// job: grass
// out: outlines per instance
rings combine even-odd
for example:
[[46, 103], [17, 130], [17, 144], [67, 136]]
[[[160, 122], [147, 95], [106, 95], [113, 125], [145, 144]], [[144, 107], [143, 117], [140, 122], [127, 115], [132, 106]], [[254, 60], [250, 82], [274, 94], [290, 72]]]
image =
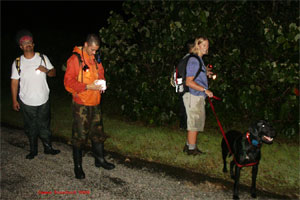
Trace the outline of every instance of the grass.
[[[110, 136], [106, 142], [106, 149], [130, 157], [135, 157], [152, 162], [164, 164], [188, 169], [195, 172], [199, 172], [206, 175], [231, 181], [229, 174], [223, 174], [222, 169], [222, 161], [220, 144], [222, 137], [216, 122], [212, 116], [208, 116], [207, 122], [204, 133], [199, 134], [198, 139], [198, 145], [200, 149], [208, 152], [202, 156], [187, 156], [182, 152], [186, 139], [186, 133], [171, 126], [167, 127], [152, 127], [135, 122], [131, 122], [119, 116], [115, 116], [105, 112], [104, 117], [104, 124], [105, 130]], [[257, 180], [257, 188], [259, 189], [284, 195], [289, 195], [294, 198], [299, 198], [299, 163], [299, 143], [297, 142], [276, 138], [272, 146], [264, 144], [262, 148], [262, 158], [260, 162], [258, 179]], [[51, 127], [54, 136], [63, 138], [70, 141], [71, 135], [72, 116], [71, 109], [71, 96], [66, 93], [62, 88], [55, 88], [55, 93], [51, 93], [51, 104], [52, 120]], [[2, 96], [1, 97], [1, 122], [20, 127], [24, 126], [23, 125], [21, 113], [12, 110], [10, 95]], [[241, 184], [250, 186], [251, 180], [251, 168], [246, 166], [241, 174]], [[225, 124], [224, 129], [234, 128], [243, 132], [247, 124], [240, 122], [237, 124]], [[110, 102], [105, 102], [105, 111], [109, 110]], [[10, 94], [9, 90], [4, 88], [1, 94]], [[228, 158], [228, 168], [230, 160]]]
[[[146, 160], [160, 163], [189, 169], [196, 172], [200, 172], [208, 175], [212, 177], [220, 178], [230, 180], [229, 174], [223, 174], [222, 169], [222, 161], [220, 143], [222, 138], [221, 133], [217, 132], [215, 128], [206, 128], [205, 133], [199, 135], [198, 140], [201, 149], [208, 153], [200, 157], [194, 157], [186, 156], [182, 151], [186, 136], [185, 132], [177, 131], [166, 128], [148, 127], [137, 125], [131, 125], [117, 120], [105, 119], [106, 131], [112, 136], [107, 142], [107, 147], [113, 150], [116, 150], [122, 154], [141, 158]], [[297, 144], [293, 144], [279, 143], [275, 141], [273, 145], [263, 145], [262, 150], [262, 157], [259, 168], [259, 175], [257, 181], [257, 187], [264, 190], [271, 191], [276, 191], [280, 194], [286, 194], [287, 190], [298, 196], [299, 184], [299, 148]], [[241, 176], [241, 184], [250, 185], [251, 181], [251, 167], [245, 167]]]

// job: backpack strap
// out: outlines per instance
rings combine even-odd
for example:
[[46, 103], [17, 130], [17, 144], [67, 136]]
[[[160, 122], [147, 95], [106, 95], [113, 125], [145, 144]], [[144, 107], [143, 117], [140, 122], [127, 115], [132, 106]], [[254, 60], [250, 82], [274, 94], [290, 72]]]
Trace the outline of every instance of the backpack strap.
[[42, 53], [36, 52], [41, 58], [40, 66], [42, 63], [43, 61], [44, 63], [46, 68], [47, 63], [46, 65], [46, 63], [44, 55]]
[[79, 63], [79, 65], [80, 67], [82, 63], [82, 59], [79, 53], [75, 52], [72, 52], [72, 54], [76, 55], [78, 59]]
[[198, 77], [201, 72], [205, 72], [202, 70], [202, 67], [203, 63], [199, 57], [200, 56], [198, 56], [194, 54], [190, 54], [189, 57], [189, 58], [194, 57], [199, 61], [199, 68], [196, 74], [197, 75], [195, 75], [193, 80], [194, 80]]
[[39, 53], [39, 54], [41, 58], [41, 65], [43, 60], [44, 64], [45, 62], [45, 66], [46, 68], [46, 63], [44, 55], [41, 53]]
[[[199, 75], [202, 71], [204, 72], [202, 69], [202, 64], [203, 64], [200, 59], [199, 56], [196, 55], [191, 53], [190, 56], [189, 54], [187, 60], [185, 64], [185, 68], [184, 83], [186, 80], [186, 73], [188, 60], [192, 57], [195, 57], [199, 62], [199, 68], [194, 77], [193, 80], [195, 80]], [[189, 92], [189, 87], [184, 84], [184, 92]]]
[[19, 77], [21, 72], [20, 65], [20, 57], [16, 58], [15, 62], [16, 64], [16, 68], [19, 75]]
[[81, 67], [81, 81], [83, 84], [83, 74], [82, 63], [82, 59], [80, 54], [76, 52], [72, 52], [72, 54], [77, 56], [79, 63], [79, 67]]

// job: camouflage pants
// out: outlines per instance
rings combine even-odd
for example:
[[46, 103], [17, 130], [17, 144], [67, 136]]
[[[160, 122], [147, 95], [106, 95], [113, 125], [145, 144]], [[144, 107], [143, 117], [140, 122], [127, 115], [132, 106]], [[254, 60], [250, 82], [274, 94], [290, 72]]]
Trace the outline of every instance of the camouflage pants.
[[94, 106], [86, 106], [78, 104], [74, 102], [73, 102], [72, 106], [73, 114], [72, 138], [72, 143], [73, 145], [78, 147], [82, 147], [87, 144], [89, 138], [90, 139], [96, 143], [104, 142], [106, 140], [107, 136], [104, 132], [103, 123], [100, 105]]

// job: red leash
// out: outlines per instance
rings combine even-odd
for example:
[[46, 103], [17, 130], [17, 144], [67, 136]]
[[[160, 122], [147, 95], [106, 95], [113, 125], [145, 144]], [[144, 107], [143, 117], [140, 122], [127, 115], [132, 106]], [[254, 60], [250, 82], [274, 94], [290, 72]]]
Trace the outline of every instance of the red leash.
[[[226, 135], [220, 122], [215, 111], [215, 109], [213, 105], [210, 96], [208, 99], [212, 110], [215, 116], [220, 129], [226, 143], [229, 151], [233, 156], [233, 158], [235, 162], [236, 165], [241, 168], [242, 167], [252, 166], [257, 164], [258, 162], [258, 161], [256, 162], [243, 165], [239, 164], [236, 160], [234, 155], [231, 149], [227, 139], [226, 136]], [[211, 97], [216, 100], [221, 100], [221, 98], [215, 96]]]

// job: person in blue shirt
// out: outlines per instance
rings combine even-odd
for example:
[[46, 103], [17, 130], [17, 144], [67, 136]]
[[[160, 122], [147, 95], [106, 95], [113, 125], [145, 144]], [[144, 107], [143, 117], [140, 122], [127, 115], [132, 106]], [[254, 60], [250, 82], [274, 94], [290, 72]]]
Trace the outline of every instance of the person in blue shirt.
[[[209, 90], [207, 76], [211, 73], [206, 70], [206, 68], [202, 59], [203, 56], [208, 54], [209, 42], [207, 38], [203, 37], [195, 38], [195, 45], [193, 49], [192, 48], [192, 53], [198, 56], [199, 60], [195, 57], [191, 57], [188, 61], [186, 71], [186, 84], [189, 88], [189, 92], [186, 92], [183, 96], [183, 100], [186, 111], [187, 117], [187, 141], [184, 147], [184, 151], [189, 155], [197, 155], [205, 153], [197, 148], [197, 138], [198, 132], [203, 132], [205, 123], [205, 116], [206, 118], [205, 109], [205, 101], [206, 97], [213, 97], [213, 92]], [[195, 78], [196, 74], [200, 67], [202, 68], [202, 72]]]

